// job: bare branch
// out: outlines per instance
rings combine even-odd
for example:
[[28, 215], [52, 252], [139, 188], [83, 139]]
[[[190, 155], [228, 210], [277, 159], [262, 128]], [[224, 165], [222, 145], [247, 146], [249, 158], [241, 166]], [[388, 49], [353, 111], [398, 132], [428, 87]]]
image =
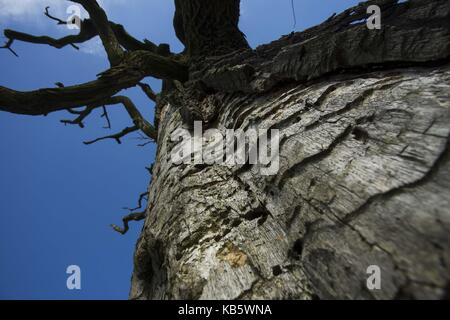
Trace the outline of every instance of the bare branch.
[[142, 208], [142, 203], [144, 200], [148, 201], [148, 191], [145, 192], [140, 194], [139, 196], [138, 203], [138, 207], [134, 208], [122, 208], [131, 212], [135, 211]]
[[45, 44], [53, 47], [59, 49], [69, 45], [78, 50], [80, 48], [74, 44], [77, 43], [82, 43], [88, 41], [96, 36], [96, 31], [92, 24], [86, 20], [82, 23], [79, 34], [74, 35], [70, 35], [57, 39], [47, 36], [36, 36], [25, 33], [7, 29], [4, 30], [4, 34], [9, 40], [9, 45], [10, 47], [15, 40], [31, 43], [40, 44]]
[[84, 128], [83, 120], [89, 115], [91, 114], [91, 112], [97, 107], [88, 106], [82, 111], [75, 111], [71, 110], [68, 112], [78, 114], [80, 115], [75, 119], [73, 120], [61, 120], [61, 124], [62, 123], [66, 125], [69, 124], [73, 124], [73, 125], [77, 124], [78, 125], [82, 128]]
[[[11, 45], [14, 40], [18, 40], [31, 43], [46, 44], [59, 49], [70, 44], [73, 48], [80, 49], [74, 44], [85, 42], [99, 34], [111, 65], [116, 65], [120, 63], [124, 56], [124, 52], [121, 47], [112, 26], [120, 32], [125, 42], [131, 42], [132, 37], [127, 34], [123, 27], [110, 23], [107, 18], [106, 14], [103, 9], [99, 6], [96, 0], [72, 0], [82, 5], [88, 12], [91, 18], [81, 21], [80, 30], [79, 35], [71, 35], [58, 39], [46, 36], [36, 36], [12, 30], [5, 30], [4, 33], [10, 42], [7, 48], [10, 49]], [[67, 22], [53, 16], [49, 12], [49, 7], [46, 7], [44, 14], [51, 19], [57, 21], [58, 25], [67, 24]], [[144, 47], [149, 48], [149, 46], [141, 43], [140, 49]]]
[[152, 42], [148, 40], [140, 41], [135, 38], [128, 33], [123, 25], [115, 23], [110, 21], [110, 25], [116, 36], [121, 46], [122, 46], [127, 50], [133, 51], [140, 50], [145, 50], [153, 52], [158, 54], [158, 46]]
[[132, 221], [140, 221], [145, 219], [146, 217], [146, 211], [143, 212], [133, 213], [132, 213], [126, 216], [122, 219], [123, 223], [123, 228], [121, 228], [116, 225], [112, 224], [111, 226], [115, 231], [120, 233], [123, 235], [127, 233], [129, 229], [129, 222]]
[[[80, 48], [74, 44], [84, 43], [98, 35], [97, 30], [91, 19], [85, 19], [81, 21], [80, 32], [75, 35], [70, 35], [57, 39], [46, 36], [37, 36], [17, 31], [6, 29], [4, 32], [6, 37], [10, 42], [7, 49], [10, 49], [13, 41], [16, 40], [31, 43], [49, 45], [58, 49], [62, 48], [68, 45], [70, 45], [76, 49]], [[158, 46], [150, 41], [146, 40], [143, 42], [136, 39], [129, 34], [122, 25], [112, 22], [108, 22], [113, 30], [115, 35], [121, 46], [128, 50], [134, 51], [137, 50], [146, 50], [154, 53], [158, 53]]]
[[86, 146], [87, 145], [93, 144], [99, 141], [110, 139], [114, 139], [118, 144], [122, 144], [121, 139], [128, 134], [139, 130], [140, 129], [136, 126], [132, 126], [134, 127], [128, 127], [116, 134], [111, 135], [99, 138], [96, 139], [91, 141], [87, 141], [83, 142]]
[[118, 104], [123, 104], [129, 115], [133, 121], [134, 125], [140, 129], [146, 136], [154, 140], [158, 139], [157, 138], [157, 130], [146, 120], [143, 117], [132, 101], [128, 97], [122, 96], [115, 96], [105, 101], [105, 105]]
[[0, 49], [8, 49], [11, 53], [17, 57], [19, 57], [18, 55], [11, 47], [14, 41], [13, 39], [9, 39], [4, 46], [1, 46]]
[[166, 58], [150, 52], [141, 50], [128, 53], [122, 63], [100, 74], [99, 79], [79, 85], [56, 88], [48, 88], [25, 92], [16, 91], [11, 89], [0, 86], [0, 110], [19, 114], [38, 115], [42, 115], [70, 108], [76, 108], [85, 105], [89, 105], [108, 98], [112, 96], [123, 89], [129, 88], [134, 86], [147, 76], [151, 76], [161, 79], [178, 79], [182, 81], [186, 81], [188, 77], [188, 71], [185, 65], [171, 58]]
[[148, 140], [150, 141], [140, 144], [136, 145], [139, 147], [144, 147], [152, 143], [154, 143], [154, 141], [149, 139]]
[[141, 82], [137, 84], [143, 91], [149, 99], [155, 102], [156, 102], [157, 96], [156, 94], [149, 85]]
[[47, 6], [45, 9], [44, 15], [51, 19], [58, 22], [56, 23], [59, 25], [67, 25], [67, 21], [65, 21], [61, 19], [57, 18], [53, 16], [49, 13], [49, 8], [51, 7]]
[[121, 141], [120, 138], [129, 133], [140, 130], [150, 139], [153, 141], [157, 139], [157, 131], [142, 115], [131, 100], [127, 97], [123, 96], [117, 96], [105, 99], [95, 104], [89, 105], [82, 111], [78, 111], [71, 109], [67, 109], [70, 113], [79, 115], [75, 120], [61, 120], [62, 123], [67, 124], [77, 124], [82, 128], [84, 128], [83, 120], [96, 108], [101, 106], [103, 109], [103, 113], [101, 117], [105, 117], [107, 119], [108, 127], [106, 128], [110, 128], [110, 122], [106, 108], [106, 106], [121, 104], [123, 105], [133, 122], [135, 126], [127, 128], [118, 134], [103, 137], [92, 141], [84, 142], [86, 144], [91, 144], [103, 140], [111, 138], [116, 140], [120, 145]]
[[149, 167], [145, 167], [145, 169], [149, 172], [150, 176], [153, 176], [153, 172], [154, 164], [153, 162]]
[[108, 124], [104, 127], [102, 128], [107, 129], [111, 129], [111, 122], [105, 105], [103, 105], [102, 108], [103, 112], [101, 116], [103, 119], [104, 117], [107, 123]]
[[105, 12], [97, 2], [96, 0], [70, 0], [80, 4], [85, 8], [89, 15], [100, 37], [109, 59], [111, 66], [117, 65], [121, 62], [124, 57], [124, 52], [120, 45], [118, 40], [108, 20], [107, 16]]
[[137, 146], [141, 147], [145, 147], [145, 146], [155, 142], [155, 140], [151, 138], [145, 136], [139, 133], [138, 133], [139, 135], [139, 137], [135, 138], [142, 141], [146, 141], [137, 145]]

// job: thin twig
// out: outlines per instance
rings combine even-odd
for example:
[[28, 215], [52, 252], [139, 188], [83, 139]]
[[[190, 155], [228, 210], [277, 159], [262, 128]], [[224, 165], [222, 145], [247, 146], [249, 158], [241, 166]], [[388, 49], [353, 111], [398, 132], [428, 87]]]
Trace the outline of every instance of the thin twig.
[[19, 56], [11, 47], [12, 43], [13, 45], [14, 39], [9, 39], [4, 46], [1, 46], [0, 49], [8, 49], [11, 53], [17, 57], [19, 57]]
[[128, 208], [126, 207], [122, 209], [127, 210], [131, 212], [135, 211], [142, 208], [142, 203], [144, 200], [148, 201], [148, 192], [144, 192], [139, 195], [138, 203], [138, 207], [134, 208]]
[[87, 141], [83, 142], [85, 145], [89, 145], [97, 142], [100, 141], [108, 139], [113, 139], [119, 144], [121, 144], [122, 143], [121, 138], [132, 132], [138, 131], [140, 129], [136, 126], [132, 126], [134, 127], [128, 127], [116, 134], [111, 135], [99, 138], [96, 139], [91, 141]]
[[293, 17], [293, 30], [295, 30], [297, 22], [296, 14], [295, 9], [294, 0], [291, 0], [291, 4]]
[[101, 117], [106, 119], [107, 123], [107, 126], [102, 127], [106, 129], [111, 129], [111, 122], [105, 105], [102, 106], [103, 114], [102, 113]]
[[45, 9], [44, 15], [51, 19], [58, 22], [56, 23], [59, 25], [67, 25], [67, 21], [63, 21], [62, 19], [57, 18], [53, 16], [49, 13], [49, 8], [51, 7], [47, 6]]
[[90, 115], [91, 113], [95, 108], [96, 107], [89, 106], [84, 109], [85, 110], [80, 111], [76, 111], [71, 109], [68, 109], [68, 112], [73, 114], [77, 114], [79, 115], [76, 119], [72, 120], [61, 120], [61, 124], [62, 123], [66, 125], [69, 124], [78, 125], [82, 128], [84, 128], [84, 124], [83, 121], [86, 117]]

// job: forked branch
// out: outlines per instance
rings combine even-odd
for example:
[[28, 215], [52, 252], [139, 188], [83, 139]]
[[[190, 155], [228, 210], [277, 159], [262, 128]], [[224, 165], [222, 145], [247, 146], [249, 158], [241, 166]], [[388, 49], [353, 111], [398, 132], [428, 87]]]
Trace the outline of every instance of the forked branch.
[[48, 88], [25, 92], [21, 92], [0, 86], [0, 110], [17, 114], [36, 115], [45, 115], [49, 113], [92, 104], [110, 98], [121, 90], [135, 86], [145, 77], [150, 76], [161, 79], [177, 79], [183, 81], [187, 80], [188, 76], [187, 67], [171, 58], [166, 58], [150, 52], [140, 50], [128, 53], [122, 63], [100, 74], [98, 79], [93, 81], [78, 85], [55, 88]]
[[78, 114], [78, 117], [73, 120], [61, 120], [61, 123], [65, 124], [69, 124], [78, 125], [82, 128], [84, 128], [84, 124], [83, 122], [85, 118], [91, 114], [91, 113], [96, 107], [89, 106], [84, 109], [85, 110], [80, 111], [68, 110], [70, 113], [74, 114]]
[[67, 25], [67, 21], [65, 21], [56, 17], [55, 17], [49, 13], [49, 8], [51, 7], [47, 6], [45, 9], [44, 15], [48, 17], [50, 19], [56, 21], [58, 25]]
[[135, 208], [124, 208], [125, 210], [129, 210], [131, 212], [135, 211], [142, 208], [143, 204], [143, 200], [148, 201], [148, 191], [144, 192], [139, 195], [138, 203], [138, 206]]
[[19, 57], [18, 55], [11, 47], [14, 41], [13, 39], [8, 39], [6, 43], [4, 44], [6, 45], [1, 46], [0, 49], [6, 49], [10, 51], [11, 53], [17, 57]]
[[77, 124], [82, 128], [84, 127], [83, 120], [90, 115], [93, 110], [102, 106], [103, 112], [102, 117], [106, 117], [108, 123], [108, 127], [110, 127], [110, 123], [106, 108], [106, 106], [111, 106], [119, 104], [122, 104], [132, 120], [134, 125], [132, 127], [128, 127], [116, 134], [110, 135], [93, 140], [84, 142], [87, 145], [107, 139], [114, 139], [117, 143], [121, 144], [121, 139], [128, 134], [139, 130], [143, 132], [147, 137], [153, 141], [157, 140], [157, 131], [142, 115], [132, 101], [128, 97], [122, 96], [116, 96], [102, 100], [95, 104], [88, 105], [84, 110], [80, 111], [68, 109], [68, 112], [78, 115], [74, 120], [61, 120], [62, 123], [67, 124]]

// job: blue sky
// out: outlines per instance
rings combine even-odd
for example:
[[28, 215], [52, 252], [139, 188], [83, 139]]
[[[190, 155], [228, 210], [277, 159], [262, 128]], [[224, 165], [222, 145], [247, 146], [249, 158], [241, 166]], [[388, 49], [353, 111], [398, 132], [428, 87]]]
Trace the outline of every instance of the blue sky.
[[[150, 177], [144, 167], [151, 165], [155, 156], [155, 146], [138, 147], [137, 135], [125, 138], [122, 145], [107, 140], [87, 147], [81, 142], [107, 134], [99, 111], [86, 120], [86, 129], [61, 124], [59, 120], [71, 118], [68, 113], [60, 112], [44, 117], [32, 117], [0, 113], [0, 268], [0, 299], [126, 299], [129, 291], [134, 246], [143, 223], [133, 223], [129, 232], [124, 237], [112, 231], [110, 223], [120, 223], [121, 217], [127, 213], [122, 207], [134, 207], [139, 194], [146, 190]], [[21, 58], [14, 57], [8, 50], [0, 50], [0, 85], [20, 90], [30, 90], [42, 87], [54, 87], [54, 83], [59, 81], [67, 85], [79, 83], [94, 79], [96, 74], [106, 69], [108, 64], [98, 39], [93, 39], [78, 51], [70, 47], [59, 50], [50, 47], [16, 42], [14, 48]], [[147, 38], [156, 43], [169, 43], [173, 51], [182, 51], [182, 46], [176, 38], [172, 26], [173, 0], [102, 0], [110, 19], [124, 25], [131, 34], [140, 39]], [[269, 42], [291, 32], [293, 28], [291, 0], [242, 0], [241, 27], [252, 47]], [[64, 27], [58, 26], [41, 14], [45, 7], [50, 4], [52, 12], [61, 17], [66, 17], [66, 8], [73, 3], [61, 0], [0, 0], [0, 29], [8, 28], [36, 34], [60, 36], [71, 32]], [[360, 1], [357, 0], [294, 0], [297, 20], [296, 31], [312, 26]], [[122, 92], [132, 99], [148, 119], [153, 119], [153, 104], [136, 88]], [[71, 291], [66, 288], [66, 267], [73, 264], [80, 266], [82, 275], [82, 289]], [[130, 120], [119, 105], [109, 109], [114, 131], [119, 131], [130, 124]], [[160, 87], [159, 80], [145, 79], [157, 91]]]

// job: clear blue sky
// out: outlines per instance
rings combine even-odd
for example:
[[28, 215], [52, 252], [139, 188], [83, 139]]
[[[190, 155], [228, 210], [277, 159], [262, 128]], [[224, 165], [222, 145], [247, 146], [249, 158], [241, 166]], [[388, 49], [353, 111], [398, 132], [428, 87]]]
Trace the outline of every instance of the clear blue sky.
[[[98, 112], [87, 120], [85, 129], [62, 125], [58, 120], [72, 118], [69, 114], [62, 112], [43, 117], [31, 117], [0, 113], [0, 299], [126, 299], [129, 291], [134, 246], [143, 223], [133, 223], [128, 234], [122, 236], [112, 231], [110, 223], [120, 223], [121, 217], [127, 213], [122, 207], [134, 207], [139, 194], [146, 190], [150, 178], [144, 167], [152, 164], [155, 154], [155, 146], [137, 147], [138, 141], [129, 136], [121, 146], [110, 140], [89, 146], [82, 145], [82, 141], [108, 134]], [[79, 52], [70, 47], [59, 50], [50, 47], [17, 42], [13, 48], [21, 57], [17, 58], [5, 50], [0, 50], [0, 85], [20, 90], [29, 90], [41, 87], [53, 87], [58, 80], [66, 85], [79, 83], [94, 79], [96, 74], [108, 68], [107, 62], [97, 40], [93, 40]], [[111, 20], [124, 24], [129, 32], [140, 39], [147, 38], [157, 43], [163, 42], [170, 43], [173, 51], [180, 51], [182, 47], [175, 37], [172, 26], [173, 0], [106, 0], [106, 7]], [[253, 47], [276, 39], [292, 31], [293, 21], [290, 0], [242, 0], [241, 28]], [[58, 36], [66, 34], [68, 30], [55, 24], [42, 15], [44, 7], [50, 3], [61, 16], [70, 3], [62, 0], [0, 0], [0, 29], [8, 28], [39, 34]], [[295, 0], [298, 31], [321, 22], [331, 15], [359, 2], [355, 0]], [[80, 265], [82, 273], [82, 290], [70, 292], [66, 287], [66, 267], [73, 264]], [[153, 106], [138, 89], [124, 91], [149, 119], [153, 119]], [[117, 105], [110, 112], [114, 131], [119, 131], [130, 123], [124, 111]], [[147, 79], [155, 90], [159, 90], [159, 81]]]

